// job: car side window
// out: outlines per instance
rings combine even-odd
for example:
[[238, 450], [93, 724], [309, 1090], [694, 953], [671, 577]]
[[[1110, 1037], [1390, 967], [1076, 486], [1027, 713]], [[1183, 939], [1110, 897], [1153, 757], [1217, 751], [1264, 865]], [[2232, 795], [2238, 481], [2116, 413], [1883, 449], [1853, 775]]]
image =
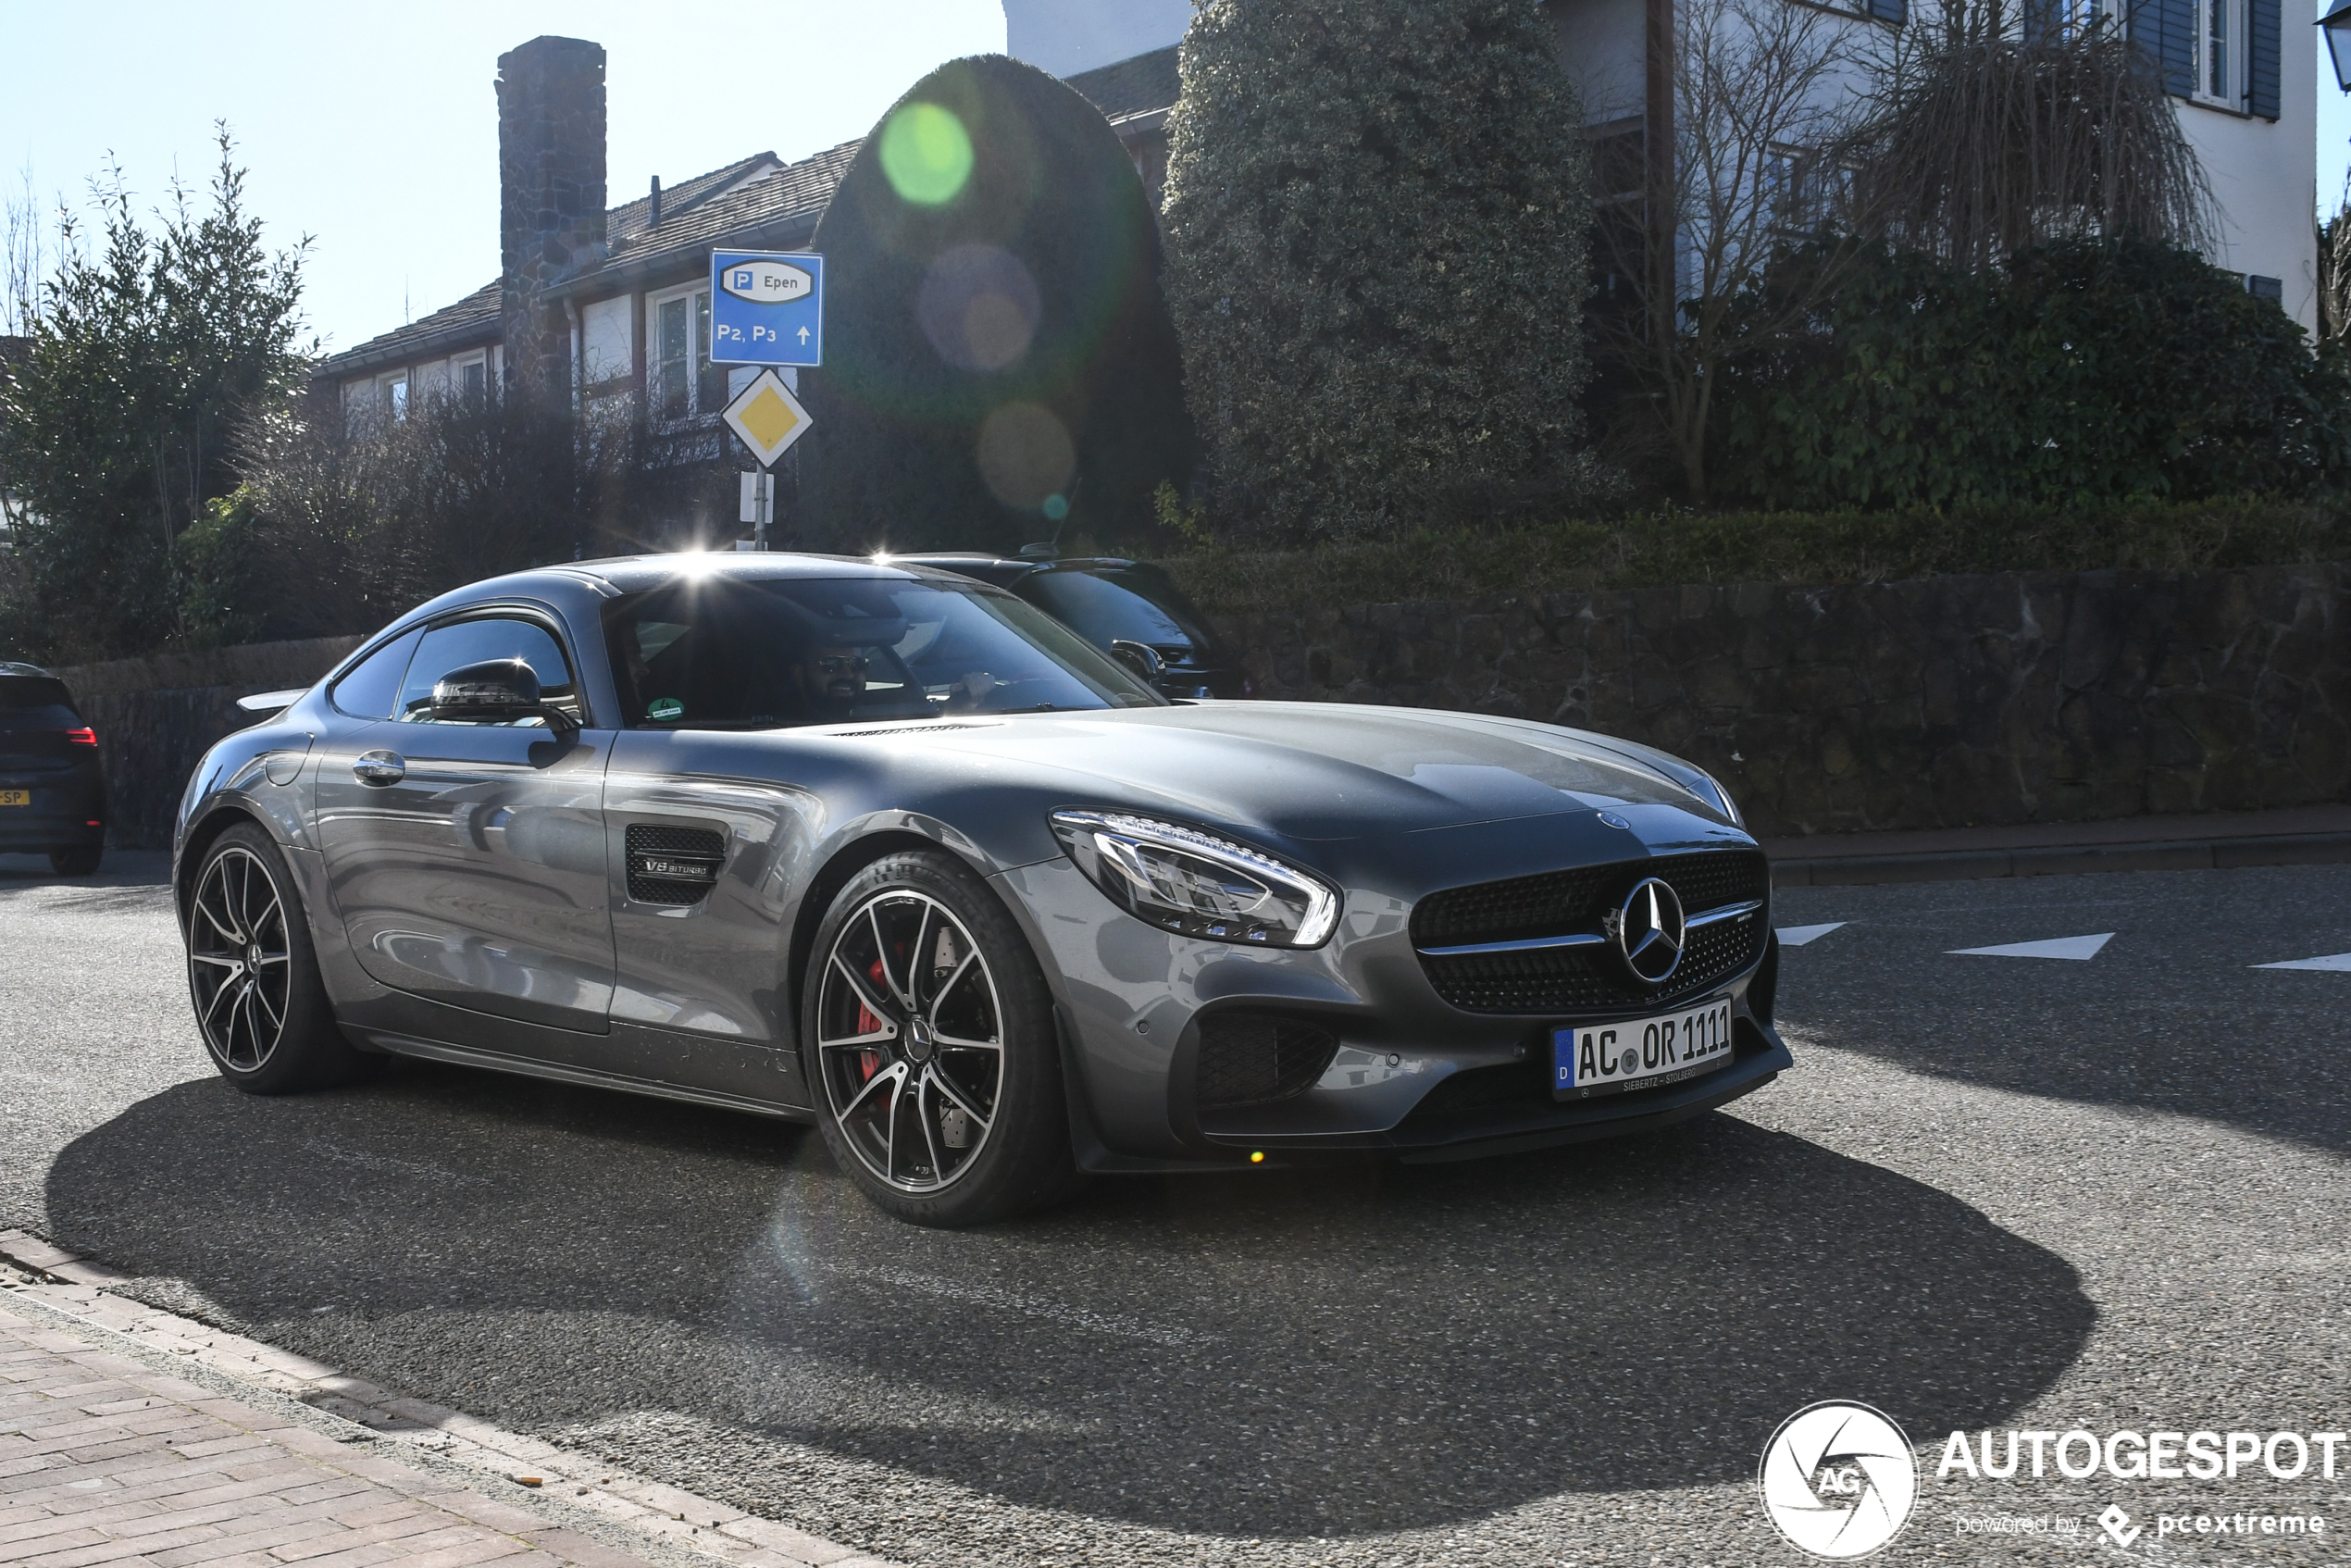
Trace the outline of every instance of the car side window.
[[[542, 703], [567, 712], [577, 721], [585, 722], [579, 698], [561, 645], [544, 626], [534, 620], [519, 616], [485, 616], [444, 624], [426, 630], [399, 691], [395, 718], [404, 723], [433, 723], [432, 692], [437, 681], [454, 670], [488, 660], [518, 658], [529, 665], [540, 684]], [[543, 717], [517, 721], [524, 726], [544, 725]]]
[[338, 679], [330, 690], [330, 702], [337, 710], [355, 718], [387, 719], [392, 715], [401, 682], [418, 642], [418, 633], [413, 630], [391, 641], [366, 657]]

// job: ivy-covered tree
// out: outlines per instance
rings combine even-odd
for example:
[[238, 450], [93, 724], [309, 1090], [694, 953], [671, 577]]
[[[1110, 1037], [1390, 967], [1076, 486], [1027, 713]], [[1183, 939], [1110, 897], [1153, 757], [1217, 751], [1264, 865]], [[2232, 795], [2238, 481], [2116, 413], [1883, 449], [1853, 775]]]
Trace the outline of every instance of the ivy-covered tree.
[[140, 222], [119, 176], [102, 194], [103, 243], [90, 255], [67, 221], [60, 264], [43, 286], [26, 355], [0, 393], [0, 467], [16, 499], [11, 520], [29, 600], [16, 608], [14, 634], [25, 650], [64, 657], [137, 653], [164, 642], [177, 628], [172, 546], [213, 501], [234, 489], [228, 432], [239, 417], [291, 394], [304, 373], [297, 353], [304, 245], [273, 254], [264, 246], [261, 221], [248, 210], [231, 139], [222, 125], [209, 211], [194, 212], [180, 191], [153, 232]]
[[1285, 530], [1336, 537], [1570, 499], [1592, 483], [1576, 400], [1586, 378], [1582, 319], [1592, 212], [1582, 113], [1539, 7], [1521, 0], [1215, 0], [1198, 10], [1181, 50], [1182, 93], [1173, 117], [1165, 207], [1170, 304], [1183, 345], [1188, 397], [1213, 462], [1220, 510]]
[[799, 542], [827, 548], [1011, 547], [1064, 531], [1103, 542], [1148, 539], [1154, 528], [1153, 492], [1189, 480], [1198, 450], [1182, 399], [1179, 354], [1161, 291], [1159, 239], [1139, 176], [1101, 112], [1064, 83], [1006, 56], [950, 61], [916, 83], [865, 140], [812, 241], [827, 260], [826, 365], [802, 378], [814, 426], [801, 448]]

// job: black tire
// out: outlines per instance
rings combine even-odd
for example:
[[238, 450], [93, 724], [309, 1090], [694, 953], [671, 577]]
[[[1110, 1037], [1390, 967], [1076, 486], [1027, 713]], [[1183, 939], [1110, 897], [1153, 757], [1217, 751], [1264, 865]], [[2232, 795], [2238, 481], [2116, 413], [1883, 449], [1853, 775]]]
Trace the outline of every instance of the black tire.
[[104, 850], [102, 845], [52, 849], [47, 853], [54, 874], [68, 877], [90, 876], [98, 870], [103, 861]]
[[1077, 1188], [1051, 996], [1033, 953], [1008, 912], [975, 873], [941, 851], [891, 853], [862, 870], [836, 895], [818, 929], [802, 989], [802, 1053], [827, 1148], [867, 1198], [896, 1218], [929, 1227], [988, 1224], [1036, 1210], [1071, 1195]]
[[183, 931], [192, 1002], [207, 1052], [221, 1075], [246, 1093], [275, 1095], [341, 1083], [360, 1074], [366, 1059], [342, 1036], [321, 981], [307, 918], [285, 858], [268, 834], [254, 823], [241, 823], [227, 829], [207, 848], [197, 874]]

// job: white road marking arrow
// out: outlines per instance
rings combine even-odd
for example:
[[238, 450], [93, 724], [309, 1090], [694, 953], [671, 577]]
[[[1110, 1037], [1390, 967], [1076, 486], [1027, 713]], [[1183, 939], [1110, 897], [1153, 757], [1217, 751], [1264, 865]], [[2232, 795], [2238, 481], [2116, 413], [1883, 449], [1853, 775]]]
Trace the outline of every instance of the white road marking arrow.
[[2096, 956], [2116, 933], [2097, 934], [1960, 950], [1946, 950], [1956, 955], [1998, 956], [2086, 961]]
[[2294, 960], [2249, 966], [2259, 969], [2334, 972], [2351, 972], [2351, 952]]
[[1828, 923], [1776, 928], [1776, 933], [1782, 947], [1801, 947], [1842, 927], [1847, 922], [1840, 921]]

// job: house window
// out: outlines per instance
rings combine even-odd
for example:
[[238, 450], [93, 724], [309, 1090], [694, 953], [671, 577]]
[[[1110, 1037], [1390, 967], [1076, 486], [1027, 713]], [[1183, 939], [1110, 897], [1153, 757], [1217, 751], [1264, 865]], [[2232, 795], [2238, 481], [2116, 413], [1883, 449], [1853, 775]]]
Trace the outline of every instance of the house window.
[[404, 372], [382, 380], [383, 407], [389, 417], [394, 420], [404, 420], [408, 414], [409, 403], [409, 386], [407, 375]]
[[726, 402], [725, 367], [711, 364], [711, 298], [706, 290], [684, 292], [653, 302], [651, 340], [653, 352], [648, 390], [653, 414], [660, 420], [674, 421], [716, 414]]
[[487, 369], [486, 355], [459, 363], [456, 368], [457, 383], [460, 393], [468, 403], [479, 404], [486, 396], [487, 383]]
[[2243, 0], [2194, 0], [2195, 26], [2195, 96], [2198, 101], [2232, 108], [2242, 107], [2243, 90], [2239, 80], [2243, 33]]

